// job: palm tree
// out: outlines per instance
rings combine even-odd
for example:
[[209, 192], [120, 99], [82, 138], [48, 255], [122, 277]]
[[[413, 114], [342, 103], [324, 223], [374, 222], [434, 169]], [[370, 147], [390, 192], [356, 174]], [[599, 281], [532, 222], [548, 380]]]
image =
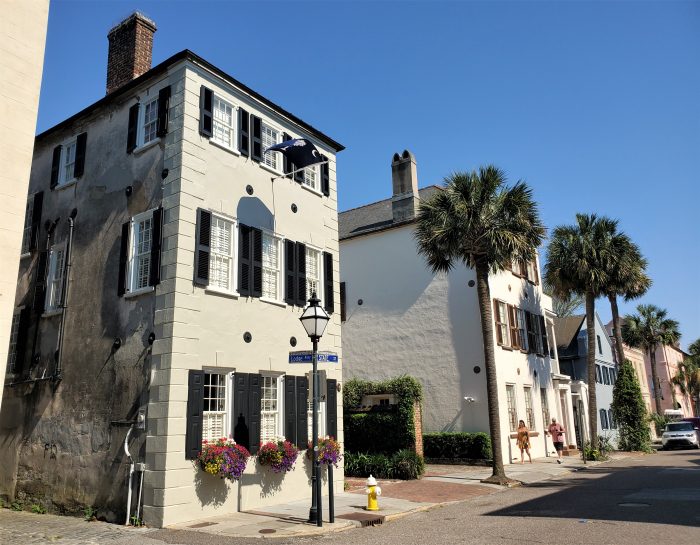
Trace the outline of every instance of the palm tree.
[[683, 362], [679, 367], [677, 374], [671, 379], [674, 384], [678, 386], [682, 394], [691, 399], [691, 409], [693, 409], [695, 416], [700, 416], [700, 338], [689, 346], [689, 354], [684, 358]]
[[515, 261], [529, 261], [535, 258], [537, 248], [543, 241], [545, 232], [531, 189], [521, 180], [512, 187], [507, 187], [504, 172], [493, 166], [486, 166], [470, 173], [456, 172], [445, 178], [444, 189], [420, 205], [415, 236], [419, 254], [423, 255], [433, 272], [448, 272], [459, 263], [475, 269], [480, 313], [486, 375], [490, 433], [493, 452], [493, 474], [486, 482], [506, 484], [510, 481], [505, 474], [502, 456], [491, 300], [488, 275], [509, 267]]
[[556, 297], [567, 298], [576, 295], [585, 297], [587, 332], [587, 359], [589, 427], [591, 445], [597, 445], [597, 404], [595, 384], [595, 299], [604, 294], [605, 288], [609, 281], [609, 273], [614, 267], [615, 258], [611, 234], [616, 231], [617, 221], [591, 214], [576, 214], [576, 224], [569, 226], [560, 226], [554, 229], [548, 248], [545, 269], [545, 283], [551, 286]]
[[585, 298], [577, 294], [571, 294], [566, 297], [560, 297], [554, 294], [554, 289], [545, 283], [543, 286], [543, 292], [550, 296], [552, 299], [552, 310], [560, 318], [572, 316], [584, 305], [584, 300]]
[[617, 299], [618, 295], [624, 297], [626, 302], [640, 297], [649, 290], [652, 282], [645, 272], [647, 261], [642, 255], [637, 245], [625, 234], [615, 230], [611, 235], [612, 252], [615, 258], [610, 271], [608, 271], [608, 279], [603, 291], [610, 301], [613, 326], [613, 333], [618, 364], [621, 365], [625, 358], [620, 326], [620, 320]]
[[679, 325], [677, 321], [667, 318], [667, 311], [653, 305], [645, 305], [641, 304], [637, 306], [638, 314], [626, 316], [622, 325], [621, 335], [623, 340], [627, 345], [648, 351], [650, 357], [656, 413], [661, 416], [661, 389], [656, 364], [656, 348], [661, 345], [675, 345], [680, 338]]

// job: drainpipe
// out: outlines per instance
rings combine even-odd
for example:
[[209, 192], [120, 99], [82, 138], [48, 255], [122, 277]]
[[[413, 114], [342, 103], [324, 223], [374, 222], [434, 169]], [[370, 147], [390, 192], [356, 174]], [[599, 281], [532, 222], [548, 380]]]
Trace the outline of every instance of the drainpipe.
[[126, 518], [125, 525], [129, 526], [130, 522], [131, 501], [132, 491], [132, 481], [135, 468], [135, 465], [130, 453], [128, 446], [128, 442], [133, 429], [132, 425], [127, 432], [124, 442], [124, 450], [126, 455], [130, 462], [130, 466], [128, 484], [128, 489], [126, 511]]
[[63, 303], [61, 306], [61, 318], [57, 351], [56, 363], [53, 377], [57, 380], [61, 380], [63, 348], [65, 325], [65, 316], [70, 285], [70, 274], [72, 266], [72, 245], [74, 229], [74, 220], [77, 215], [77, 210], [75, 207], [68, 218], [69, 226], [69, 234], [66, 251], [66, 262], [63, 279]]

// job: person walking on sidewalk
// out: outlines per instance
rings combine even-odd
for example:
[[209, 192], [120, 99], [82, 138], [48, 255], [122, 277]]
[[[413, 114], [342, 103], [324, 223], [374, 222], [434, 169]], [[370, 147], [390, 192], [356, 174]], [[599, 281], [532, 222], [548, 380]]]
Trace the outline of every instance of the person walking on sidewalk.
[[524, 462], [524, 452], [526, 452], [528, 456], [530, 463], [532, 463], [530, 452], [529, 430], [526, 426], [524, 421], [520, 419], [517, 431], [517, 444], [520, 449], [521, 455], [521, 464], [525, 463]]
[[548, 432], [552, 438], [553, 444], [557, 453], [557, 463], [562, 465], [562, 454], [564, 442], [564, 436], [565, 430], [561, 424], [557, 423], [556, 418], [552, 418], [552, 421], [548, 428]]

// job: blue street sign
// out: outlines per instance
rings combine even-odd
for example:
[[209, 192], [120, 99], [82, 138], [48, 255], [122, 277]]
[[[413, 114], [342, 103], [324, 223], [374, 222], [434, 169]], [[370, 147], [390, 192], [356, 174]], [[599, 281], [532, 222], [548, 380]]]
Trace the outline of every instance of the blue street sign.
[[[295, 351], [293, 352], [289, 352], [289, 364], [297, 364], [312, 363], [312, 351]], [[338, 363], [338, 354], [331, 352], [317, 352], [317, 363]]]

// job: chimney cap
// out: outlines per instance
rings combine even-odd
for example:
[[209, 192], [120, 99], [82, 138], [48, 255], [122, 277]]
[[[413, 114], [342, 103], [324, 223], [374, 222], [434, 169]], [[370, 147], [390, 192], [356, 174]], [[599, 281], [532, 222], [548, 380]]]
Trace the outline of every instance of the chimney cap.
[[409, 151], [405, 149], [401, 155], [398, 154], [400, 153], [395, 153], [392, 158], [392, 164], [404, 161], [409, 160], [416, 162], [415, 157], [412, 152]]
[[152, 30], [154, 33], [157, 29], [155, 22], [151, 19], [141, 12], [137, 10], [120, 22], [115, 25], [110, 29], [108, 33], [108, 37], [120, 29], [120, 28], [129, 24], [133, 21], [136, 20], [140, 21]]

